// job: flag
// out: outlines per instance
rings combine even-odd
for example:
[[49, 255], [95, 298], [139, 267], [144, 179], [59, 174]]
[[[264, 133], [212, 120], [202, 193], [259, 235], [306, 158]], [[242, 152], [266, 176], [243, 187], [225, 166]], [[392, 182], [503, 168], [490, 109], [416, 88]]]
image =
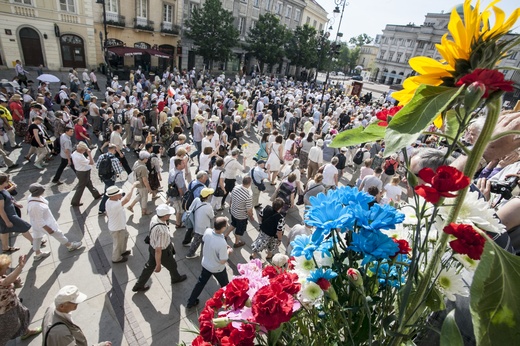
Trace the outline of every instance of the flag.
[[168, 95], [169, 97], [173, 97], [175, 94], [175, 93], [174, 89], [170, 86], [168, 89]]

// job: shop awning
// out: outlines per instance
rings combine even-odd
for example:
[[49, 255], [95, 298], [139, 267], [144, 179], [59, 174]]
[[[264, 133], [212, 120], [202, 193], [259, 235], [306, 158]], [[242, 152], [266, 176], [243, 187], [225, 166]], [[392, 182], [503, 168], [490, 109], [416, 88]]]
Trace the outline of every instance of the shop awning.
[[158, 50], [152, 49], [146, 49], [146, 52], [152, 56], [156, 56], [156, 57], [168, 59], [172, 58], [172, 56], [167, 53]]
[[138, 48], [128, 47], [109, 47], [108, 50], [113, 53], [119, 56], [127, 56], [144, 55], [142, 54], [146, 52], [146, 50]]

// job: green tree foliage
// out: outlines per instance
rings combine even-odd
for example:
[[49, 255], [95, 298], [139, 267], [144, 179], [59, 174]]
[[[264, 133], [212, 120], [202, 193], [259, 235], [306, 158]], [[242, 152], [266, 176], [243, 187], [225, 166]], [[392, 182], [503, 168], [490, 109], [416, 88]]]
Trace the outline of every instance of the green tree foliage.
[[188, 38], [193, 40], [196, 46], [196, 54], [202, 56], [209, 65], [211, 70], [213, 61], [226, 61], [232, 52], [232, 48], [238, 45], [239, 32], [233, 25], [234, 21], [232, 12], [228, 11], [223, 8], [220, 0], [207, 0], [201, 8], [195, 8], [192, 13], [190, 19], [186, 23], [187, 28], [186, 35]]
[[356, 47], [350, 48], [345, 44], [341, 47], [338, 58], [335, 64], [336, 69], [338, 69], [347, 72], [354, 70], [357, 65], [357, 62], [359, 58], [361, 50], [360, 47]]
[[349, 43], [358, 47], [360, 47], [366, 44], [370, 44], [373, 40], [373, 38], [369, 36], [365, 33], [364, 33], [354, 37], [350, 38]]
[[247, 46], [246, 47], [247, 51], [251, 53], [259, 60], [262, 71], [264, 64], [273, 65], [281, 62], [285, 55], [285, 45], [290, 37], [290, 33], [286, 30], [284, 26], [279, 23], [279, 19], [275, 15], [268, 13], [261, 15], [254, 28], [251, 28], [246, 39]]
[[312, 27], [306, 24], [303, 26], [298, 26], [293, 33], [287, 43], [286, 50], [287, 58], [291, 60], [291, 64], [300, 67], [311, 68], [315, 67], [318, 59], [318, 52], [317, 48], [318, 44], [318, 40], [316, 36], [316, 30]]

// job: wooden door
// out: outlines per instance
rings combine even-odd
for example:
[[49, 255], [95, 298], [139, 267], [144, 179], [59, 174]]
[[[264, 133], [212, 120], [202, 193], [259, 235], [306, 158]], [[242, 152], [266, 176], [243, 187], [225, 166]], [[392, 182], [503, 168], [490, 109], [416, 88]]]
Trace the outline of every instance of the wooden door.
[[23, 61], [25, 66], [39, 66], [40, 64], [44, 65], [43, 52], [42, 52], [40, 36], [34, 29], [28, 28], [22, 28], [19, 33], [23, 56]]

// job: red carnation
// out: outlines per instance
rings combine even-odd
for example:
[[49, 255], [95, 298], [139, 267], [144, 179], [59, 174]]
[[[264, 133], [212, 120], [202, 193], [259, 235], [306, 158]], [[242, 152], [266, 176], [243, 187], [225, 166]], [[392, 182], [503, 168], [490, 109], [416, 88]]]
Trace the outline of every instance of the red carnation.
[[212, 346], [212, 344], [208, 342], [204, 341], [204, 339], [199, 335], [192, 341], [191, 345], [194, 346]]
[[451, 223], [443, 229], [448, 234], [452, 235], [457, 238], [449, 243], [452, 249], [456, 252], [460, 254], [467, 254], [471, 259], [476, 260], [480, 260], [484, 247], [486, 239], [474, 229], [472, 225], [464, 224], [459, 224]]
[[411, 250], [411, 249], [407, 240], [403, 239], [397, 239], [393, 238], [392, 240], [398, 245], [399, 249], [399, 251], [393, 256], [395, 256], [399, 254], [403, 254], [408, 255]]
[[376, 113], [376, 115], [377, 119], [382, 120], [377, 124], [380, 126], [384, 127], [388, 126], [388, 117], [392, 117], [404, 106], [396, 106], [386, 109], [384, 109]]
[[262, 275], [263, 277], [267, 277], [270, 279], [272, 279], [279, 275], [279, 270], [275, 267], [270, 265], [265, 267], [264, 267], [262, 271]]
[[457, 196], [449, 192], [462, 190], [470, 185], [470, 179], [461, 172], [455, 168], [450, 166], [439, 166], [436, 172], [429, 168], [423, 168], [418, 174], [419, 178], [423, 180], [426, 183], [415, 187], [415, 192], [419, 195], [426, 199], [425, 200], [434, 204], [438, 203], [441, 197], [455, 197]]
[[[232, 330], [229, 339], [233, 343], [229, 345], [244, 346], [254, 346], [254, 340], [256, 333], [256, 327], [252, 324], [248, 324], [244, 323], [240, 326], [241, 330], [237, 329], [236, 328]], [[223, 342], [221, 345], [224, 346]]]
[[274, 282], [269, 285], [264, 286], [258, 290], [253, 298], [252, 305], [252, 312], [256, 322], [263, 326], [268, 330], [275, 330], [283, 323], [289, 321], [292, 315], [294, 302], [293, 296], [285, 292], [284, 291], [281, 284]]
[[470, 85], [475, 82], [481, 83], [485, 86], [486, 90], [482, 98], [487, 98], [490, 94], [498, 90], [509, 92], [514, 90], [513, 86], [514, 82], [505, 80], [504, 74], [496, 70], [488, 69], [483, 69], [477, 68], [471, 73], [464, 76], [457, 81], [456, 86], [466, 85]]
[[224, 290], [225, 289], [221, 288], [220, 289], [216, 291], [212, 298], [211, 298], [207, 301], [206, 302], [205, 307], [210, 307], [214, 310], [219, 310], [223, 305], [223, 300]]
[[323, 291], [327, 291], [330, 288], [331, 284], [328, 280], [322, 277], [323, 278], [319, 278], [316, 283]]
[[243, 307], [245, 303], [249, 298], [248, 292], [249, 288], [249, 280], [246, 278], [235, 278], [226, 286], [225, 291], [226, 301], [226, 305], [229, 306], [233, 305], [235, 309], [239, 309]]
[[300, 290], [301, 284], [297, 282], [298, 278], [298, 275], [294, 273], [290, 273], [286, 272], [281, 274], [270, 280], [271, 284], [276, 282], [280, 284], [281, 284], [283, 291], [289, 294], [293, 295], [299, 292]]

